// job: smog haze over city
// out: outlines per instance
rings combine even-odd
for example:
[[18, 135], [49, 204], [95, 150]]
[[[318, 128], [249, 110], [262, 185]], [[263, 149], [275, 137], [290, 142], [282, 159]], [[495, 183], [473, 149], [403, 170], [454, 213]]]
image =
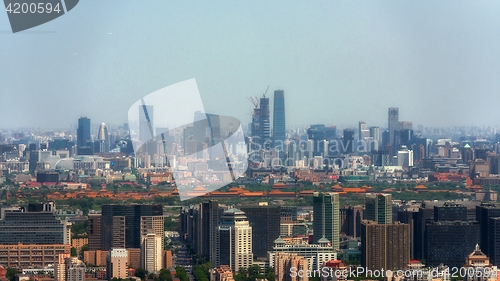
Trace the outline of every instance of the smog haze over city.
[[11, 33], [6, 13], [0, 15], [0, 99], [3, 105], [0, 114], [0, 128], [36, 127], [65, 129], [75, 125], [79, 116], [90, 116], [93, 123], [122, 124], [127, 121], [127, 111], [134, 102], [155, 90], [192, 78], [196, 79], [206, 112], [236, 117], [244, 124], [250, 123], [253, 106], [246, 97], [262, 97], [269, 84], [268, 97], [277, 89], [285, 90], [287, 127], [306, 126], [317, 123], [353, 128], [360, 119], [372, 125], [386, 127], [388, 107], [399, 107], [401, 119], [426, 126], [499, 126], [500, 84], [498, 77], [500, 73], [499, 32], [499, 2], [446, 1], [322, 1], [313, 3], [296, 1], [209, 2], [197, 1], [119, 1], [83, 1], [64, 17], [19, 33]]

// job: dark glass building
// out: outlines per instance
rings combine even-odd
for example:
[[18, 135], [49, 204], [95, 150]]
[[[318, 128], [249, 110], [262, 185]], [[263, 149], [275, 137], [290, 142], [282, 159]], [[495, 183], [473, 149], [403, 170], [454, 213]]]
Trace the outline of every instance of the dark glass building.
[[500, 205], [493, 203], [484, 203], [476, 207], [476, 219], [480, 225], [480, 242], [481, 240], [480, 246], [481, 250], [489, 257], [492, 258], [491, 256], [495, 254], [490, 251], [488, 241], [490, 241], [489, 236], [490, 231], [489, 230], [489, 218], [496, 217], [500, 217]]
[[86, 155], [88, 151], [88, 150], [92, 150], [89, 143], [91, 142], [91, 130], [90, 119], [86, 117], [82, 117], [78, 119], [77, 138], [77, 144], [78, 154], [83, 154], [84, 150]]
[[262, 148], [267, 149], [271, 148], [271, 134], [270, 121], [270, 117], [269, 98], [264, 97], [260, 99], [260, 116], [259, 120], [260, 122], [259, 127], [260, 131], [260, 135], [259, 144], [260, 142]]
[[57, 219], [53, 209], [44, 205], [48, 205], [49, 204], [35, 204], [28, 207], [29, 212], [19, 211], [12, 212], [10, 211], [6, 211], [2, 220], [0, 220], [0, 244], [16, 244], [20, 243], [25, 244], [69, 244], [67, 233], [67, 222]]
[[475, 221], [432, 221], [427, 223], [424, 237], [425, 243], [425, 258], [427, 266], [438, 266], [440, 263], [450, 267], [459, 267], [463, 265], [466, 258], [474, 249], [476, 244], [480, 243], [480, 230], [479, 223]]
[[488, 220], [488, 240], [487, 242], [488, 248], [491, 254], [489, 255], [490, 261], [493, 265], [498, 266], [500, 265], [500, 217], [490, 217]]
[[263, 258], [267, 258], [267, 252], [272, 250], [275, 241], [280, 235], [280, 220], [281, 210], [280, 206], [241, 206], [239, 209], [245, 213], [252, 228], [252, 238], [254, 242], [252, 245], [252, 251], [255, 257]]
[[284, 142], [286, 138], [285, 119], [285, 105], [284, 90], [276, 90], [274, 93], [274, 100], [273, 123], [273, 142], [275, 148], [279, 149], [279, 155], [280, 159], [284, 159]]
[[140, 224], [142, 216], [159, 216], [163, 215], [162, 205], [144, 205], [134, 204], [132, 205], [102, 205], [101, 226], [101, 250], [108, 250], [113, 247], [118, 245], [122, 245], [126, 248], [141, 248], [140, 234]]
[[323, 193], [315, 192], [313, 195], [313, 231], [314, 243], [317, 243], [323, 237], [330, 241], [335, 250], [340, 248], [340, 210], [339, 193]]
[[346, 154], [353, 153], [354, 151], [354, 130], [350, 129], [345, 129], [343, 132], [343, 137], [342, 141], [343, 145], [343, 150], [342, 152]]

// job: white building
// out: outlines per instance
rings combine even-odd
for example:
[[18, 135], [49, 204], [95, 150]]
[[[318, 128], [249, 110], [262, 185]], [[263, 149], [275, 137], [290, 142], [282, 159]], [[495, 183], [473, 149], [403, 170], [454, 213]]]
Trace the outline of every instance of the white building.
[[274, 265], [274, 258], [276, 254], [281, 252], [288, 253], [295, 253], [300, 256], [302, 256], [308, 260], [309, 270], [316, 270], [320, 269], [324, 263], [328, 261], [337, 259], [337, 254], [331, 244], [327, 239], [323, 238], [319, 239], [317, 244], [297, 244], [289, 245], [280, 237], [274, 241], [273, 251], [268, 252], [269, 265]]
[[141, 267], [150, 272], [158, 272], [162, 267], [162, 249], [163, 249], [162, 245], [163, 237], [151, 232], [144, 236], [141, 245]]

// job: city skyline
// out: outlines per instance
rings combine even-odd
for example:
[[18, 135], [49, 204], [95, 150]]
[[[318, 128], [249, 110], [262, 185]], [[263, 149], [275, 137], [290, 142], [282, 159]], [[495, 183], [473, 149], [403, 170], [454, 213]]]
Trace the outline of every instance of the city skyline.
[[[116, 7], [109, 3], [82, 2], [65, 17], [20, 33], [11, 34], [6, 13], [0, 15], [1, 59], [6, 67], [1, 69], [0, 98], [4, 101], [23, 101], [22, 105], [5, 107], [0, 114], [0, 128], [34, 127], [57, 128], [68, 126], [64, 123], [84, 114], [107, 124], [119, 124], [126, 120], [127, 109], [140, 97], [169, 85], [192, 78], [197, 78], [201, 95], [207, 112], [235, 117], [247, 124], [252, 108], [245, 97], [262, 96], [268, 84], [271, 90], [281, 89], [286, 92], [287, 124], [294, 126], [322, 123], [332, 123], [341, 126], [368, 120], [376, 125], [384, 124], [386, 107], [400, 107], [402, 120], [412, 120], [415, 124], [456, 125], [499, 125], [495, 107], [500, 101], [496, 94], [500, 88], [496, 81], [500, 57], [495, 51], [499, 43], [493, 35], [499, 23], [492, 6], [479, 3], [442, 1], [424, 3], [347, 3], [326, 2], [312, 3], [258, 2], [253, 4], [237, 3], [159, 3]], [[82, 24], [90, 20], [92, 14], [93, 25]]]

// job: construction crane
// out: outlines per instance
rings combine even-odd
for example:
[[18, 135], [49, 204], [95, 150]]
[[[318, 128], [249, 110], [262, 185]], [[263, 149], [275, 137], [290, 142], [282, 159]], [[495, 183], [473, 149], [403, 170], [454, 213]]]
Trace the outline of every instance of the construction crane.
[[263, 96], [265, 98], [269, 88], [269, 84]]

